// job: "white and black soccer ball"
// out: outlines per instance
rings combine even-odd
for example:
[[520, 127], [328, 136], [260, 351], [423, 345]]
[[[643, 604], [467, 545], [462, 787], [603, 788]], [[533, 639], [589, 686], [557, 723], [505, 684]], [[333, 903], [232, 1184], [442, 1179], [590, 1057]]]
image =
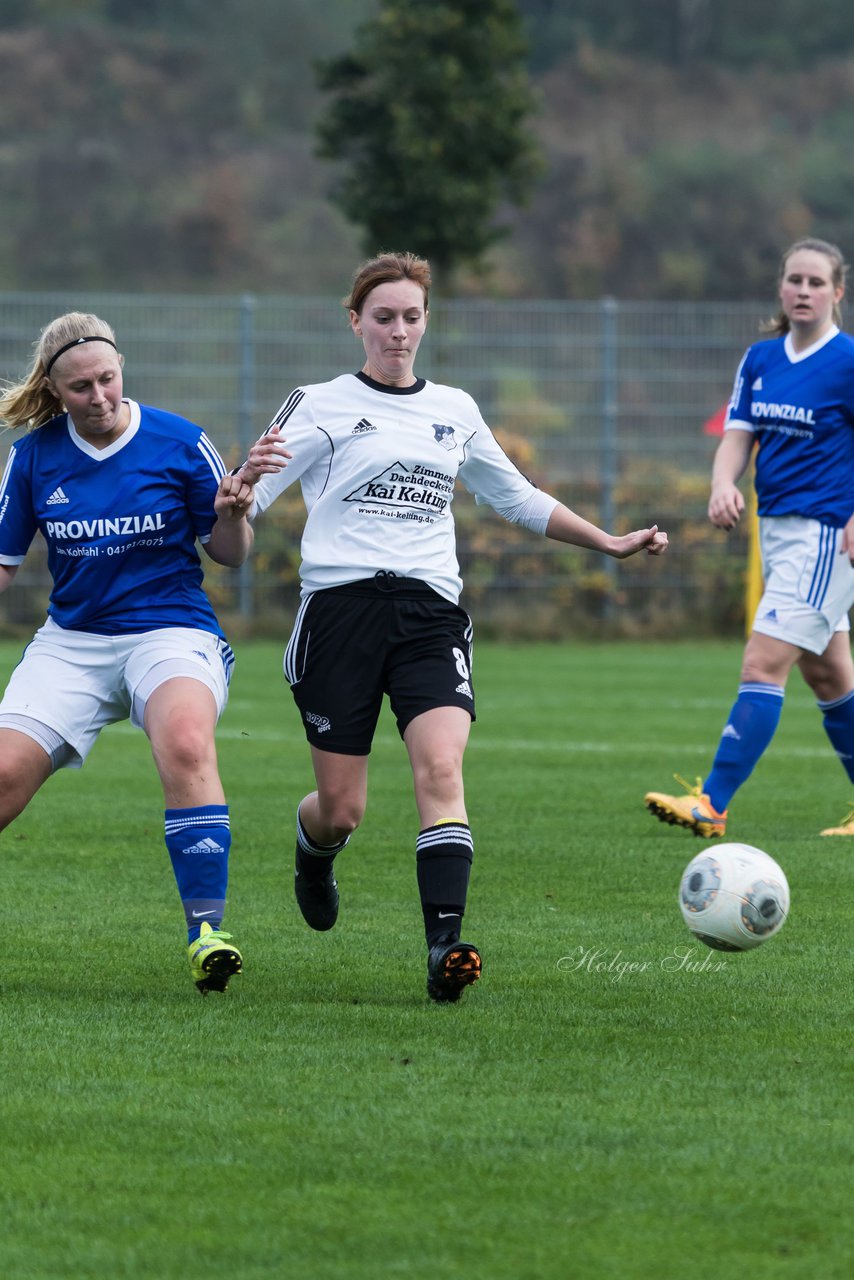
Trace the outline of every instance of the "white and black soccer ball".
[[685, 869], [680, 883], [679, 902], [682, 915], [690, 931], [707, 946], [721, 951], [742, 951], [756, 948], [779, 932], [789, 913], [790, 893], [786, 876], [776, 861], [760, 849], [741, 843], [723, 843], [708, 849], [694, 857]]

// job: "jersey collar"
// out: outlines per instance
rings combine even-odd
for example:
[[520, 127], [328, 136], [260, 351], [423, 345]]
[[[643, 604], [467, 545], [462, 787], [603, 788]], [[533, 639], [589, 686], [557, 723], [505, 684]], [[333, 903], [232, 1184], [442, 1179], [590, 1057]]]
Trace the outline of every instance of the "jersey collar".
[[394, 395], [411, 395], [419, 392], [426, 386], [426, 380], [418, 377], [412, 385], [405, 387], [394, 386], [376, 381], [362, 371], [358, 371], [355, 375], [363, 384], [372, 389], [384, 393]]
[[114, 456], [128, 444], [138, 431], [140, 424], [140, 410], [137, 402], [124, 397], [124, 402], [128, 404], [130, 412], [130, 421], [122, 435], [110, 445], [102, 449], [98, 449], [77, 433], [70, 415], [66, 414], [67, 429], [71, 440], [84, 454], [95, 460], [104, 460]]
[[790, 363], [798, 363], [810, 357], [839, 334], [840, 330], [837, 325], [831, 325], [830, 329], [817, 341], [809, 347], [800, 352], [796, 352], [793, 345], [791, 332], [787, 332], [784, 341], [784, 349]]

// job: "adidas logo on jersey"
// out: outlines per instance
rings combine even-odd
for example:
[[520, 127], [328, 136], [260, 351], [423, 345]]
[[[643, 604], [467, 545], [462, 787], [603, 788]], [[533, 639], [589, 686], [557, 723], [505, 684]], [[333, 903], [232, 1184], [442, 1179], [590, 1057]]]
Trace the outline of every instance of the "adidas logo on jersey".
[[183, 852], [186, 855], [202, 855], [206, 853], [215, 853], [220, 854], [224, 852], [223, 847], [210, 837], [206, 837], [197, 843], [184, 849]]
[[69, 500], [65, 494], [61, 486], [58, 486], [47, 500], [46, 505], [52, 505], [65, 504], [69, 503]]
[[755, 391], [762, 390], [763, 386], [762, 377], [760, 376], [752, 383], [752, 390]]
[[472, 697], [472, 691], [468, 680], [464, 680], [457, 686], [455, 691], [465, 695], [470, 698]]
[[357, 423], [350, 434], [363, 434], [375, 432], [379, 429], [375, 425], [370, 423], [367, 419], [364, 418]]

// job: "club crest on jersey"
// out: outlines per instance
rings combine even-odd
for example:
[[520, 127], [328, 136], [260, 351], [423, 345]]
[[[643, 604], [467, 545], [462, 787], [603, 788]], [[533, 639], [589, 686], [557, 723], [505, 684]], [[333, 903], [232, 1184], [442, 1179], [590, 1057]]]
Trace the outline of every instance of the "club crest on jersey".
[[432, 427], [436, 441], [449, 451], [455, 447], [454, 430], [451, 426], [433, 423]]

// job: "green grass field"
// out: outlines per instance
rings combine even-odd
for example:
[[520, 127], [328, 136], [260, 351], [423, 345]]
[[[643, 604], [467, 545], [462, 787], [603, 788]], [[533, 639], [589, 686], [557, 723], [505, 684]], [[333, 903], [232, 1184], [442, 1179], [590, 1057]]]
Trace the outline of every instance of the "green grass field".
[[[682, 868], [704, 843], [656, 821], [641, 807], [644, 792], [705, 771], [736, 687], [740, 646], [725, 644], [480, 646], [474, 655], [479, 717], [467, 759], [467, 794], [476, 850], [465, 933], [483, 949], [485, 977], [454, 1006], [434, 1006], [424, 995], [424, 950], [414, 871], [415, 814], [404, 750], [385, 716], [372, 757], [368, 818], [338, 864], [343, 910], [336, 930], [320, 936], [304, 927], [291, 894], [294, 807], [310, 783], [307, 753], [274, 645], [241, 645], [219, 749], [235, 831], [228, 924], [245, 955], [245, 970], [224, 997], [199, 998], [188, 978], [181, 913], [162, 836], [162, 801], [144, 737], [121, 724], [105, 733], [82, 772], [61, 772], [3, 837], [4, 960], [0, 974], [1, 1135], [0, 1274], [7, 1280], [172, 1278], [406, 1280], [709, 1280], [728, 1275], [848, 1280], [854, 1271], [851, 1199], [853, 841], [818, 839], [819, 828], [843, 817], [853, 791], [827, 745], [807, 689], [794, 677], [777, 738], [733, 808], [728, 837], [760, 845], [780, 860], [792, 885], [792, 915], [779, 936], [749, 955], [724, 955], [690, 942], [675, 899]], [[16, 660], [19, 645], [2, 645], [3, 672]]]

